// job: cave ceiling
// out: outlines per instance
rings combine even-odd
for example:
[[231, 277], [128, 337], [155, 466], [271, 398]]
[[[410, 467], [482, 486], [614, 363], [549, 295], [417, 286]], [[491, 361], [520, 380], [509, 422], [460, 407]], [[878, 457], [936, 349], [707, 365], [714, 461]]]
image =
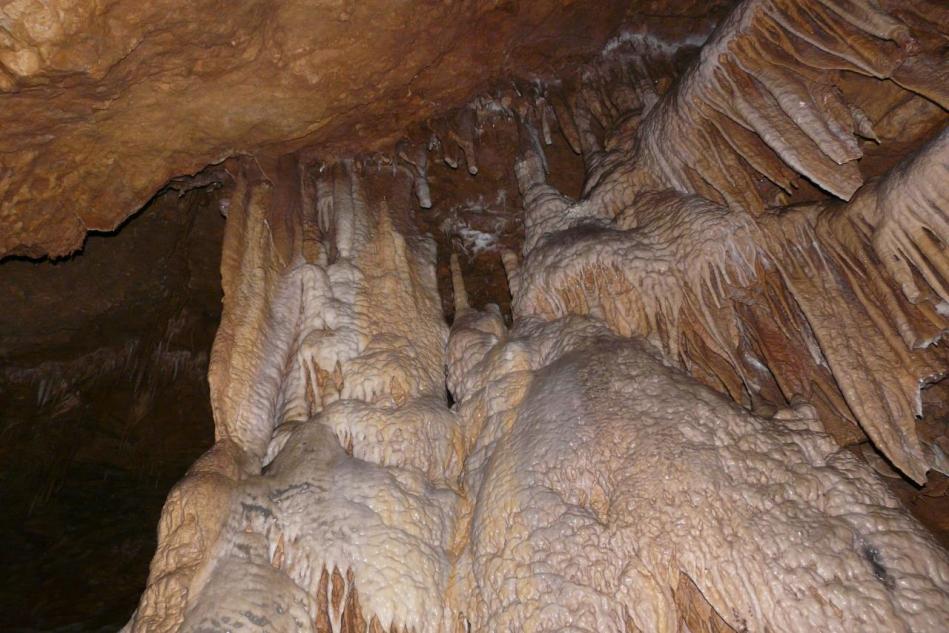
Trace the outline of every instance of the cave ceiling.
[[261, 161], [300, 146], [318, 146], [327, 153], [375, 149], [390, 141], [411, 125], [464, 101], [501, 77], [556, 76], [564, 67], [597, 51], [620, 26], [655, 15], [681, 18], [686, 31], [731, 2], [625, 2], [610, 0], [594, 4], [556, 0], [479, 2], [306, 0], [231, 3], [207, 0], [189, 3], [136, 1], [14, 0], [0, 4], [0, 223], [0, 255], [60, 257], [80, 249], [87, 231], [110, 231], [151, 198], [173, 176], [192, 173], [235, 154], [254, 154]]

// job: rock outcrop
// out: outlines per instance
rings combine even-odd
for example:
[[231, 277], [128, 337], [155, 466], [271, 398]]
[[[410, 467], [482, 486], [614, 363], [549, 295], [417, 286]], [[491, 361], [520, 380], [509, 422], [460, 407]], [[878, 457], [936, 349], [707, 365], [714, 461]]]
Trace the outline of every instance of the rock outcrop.
[[331, 0], [257, 1], [235, 5], [207, 0], [196, 2], [95, 2], [14, 0], [0, 7], [0, 208], [0, 256], [61, 257], [80, 248], [87, 231], [111, 231], [146, 202], [170, 179], [239, 153], [279, 156], [290, 146], [317, 144], [349, 151], [396, 137], [404, 127], [463, 100], [504, 73], [551, 72], [598, 49], [625, 13], [625, 2], [606, 2], [590, 12], [579, 4], [555, 2], [356, 2]]

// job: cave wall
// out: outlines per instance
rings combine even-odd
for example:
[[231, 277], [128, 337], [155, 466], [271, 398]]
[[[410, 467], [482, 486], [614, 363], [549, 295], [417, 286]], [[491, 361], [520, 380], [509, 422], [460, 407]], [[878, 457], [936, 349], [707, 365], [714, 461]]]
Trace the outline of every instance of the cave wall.
[[[895, 167], [862, 173], [857, 160], [879, 140], [848, 79], [799, 82], [816, 64], [850, 66], [850, 44], [868, 22], [854, 19], [793, 66], [781, 48], [763, 59], [741, 43], [757, 38], [784, 5], [746, 2], [704, 44], [722, 55], [692, 55], [681, 70], [667, 58], [665, 79], [636, 73], [640, 39], [620, 40], [569, 83], [510, 82], [380, 154], [322, 159], [316, 149], [286, 156], [270, 171], [249, 160], [225, 167], [236, 180], [223, 262], [225, 313], [210, 372], [218, 441], [168, 498], [147, 590], [127, 630], [215, 630], [239, 623], [252, 630], [356, 631], [571, 630], [584, 631], [767, 630], [940, 630], [949, 610], [949, 558], [879, 478], [883, 457], [920, 485], [944, 469], [945, 420], [919, 408], [919, 390], [945, 375], [943, 292], [947, 138], [939, 110]], [[438, 317], [431, 312], [438, 276], [450, 278], [452, 327], [445, 358], [452, 407], [436, 387]], [[521, 221], [508, 222], [506, 178], [490, 175], [486, 195], [474, 196], [469, 180], [513, 149]], [[873, 68], [904, 34], [888, 17], [874, 15], [889, 36], [870, 47], [871, 62], [850, 72], [897, 83]], [[500, 259], [511, 313], [491, 305], [475, 310], [467, 286], [496, 287]], [[829, 18], [810, 5], [781, 14], [783, 34], [802, 47], [799, 20]], [[431, 242], [416, 233], [412, 218], [442, 229], [440, 276]], [[744, 81], [759, 91], [714, 110], [723, 87]], [[434, 183], [447, 174], [464, 200], [439, 199]], [[573, 163], [565, 149], [583, 156], [584, 179], [552, 173]], [[760, 88], [741, 64], [762, 63]], [[577, 189], [569, 196], [550, 184], [549, 175]], [[843, 448], [869, 442], [880, 452], [858, 453]], [[777, 109], [778, 99], [800, 100], [800, 108]], [[494, 267], [477, 262], [487, 242]]]
[[4, 501], [0, 537], [5, 543], [1, 573], [8, 579], [0, 593], [3, 627], [43, 630], [75, 624], [87, 630], [120, 626], [134, 606], [145, 579], [155, 544], [154, 526], [169, 488], [214, 440], [206, 377], [211, 342], [220, 317], [219, 261], [224, 222], [213, 190], [185, 193], [170, 192], [158, 196], [114, 235], [89, 237], [81, 254], [54, 263], [9, 259], [0, 264], [0, 450], [5, 466], [0, 477]]
[[[352, 149], [396, 139], [405, 127], [466, 99], [493, 79], [511, 72], [551, 73], [596, 51], [626, 14], [641, 7], [622, 2], [416, 2], [309, 0], [277, 3], [261, 0], [234, 6], [214, 0], [189, 3], [91, 2], [15, 0], [0, 7], [0, 89], [2, 142], [17, 151], [0, 153], [0, 168], [10, 176], [0, 180], [0, 217], [8, 229], [0, 234], [0, 253], [59, 257], [78, 249], [87, 230], [112, 230], [173, 177], [243, 152], [276, 158], [289, 141], [297, 147], [318, 144]], [[684, 11], [705, 12], [705, 3], [686, 2]]]

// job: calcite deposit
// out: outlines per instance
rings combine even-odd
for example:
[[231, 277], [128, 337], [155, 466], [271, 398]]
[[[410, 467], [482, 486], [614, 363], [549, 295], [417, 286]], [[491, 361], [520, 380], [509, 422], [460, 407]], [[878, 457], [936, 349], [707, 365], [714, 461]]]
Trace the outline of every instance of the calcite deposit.
[[[464, 484], [474, 503], [466, 528], [468, 540], [457, 565], [466, 572], [463, 608], [474, 629], [490, 631], [660, 631], [705, 630], [768, 631], [940, 631], [949, 615], [949, 563], [944, 552], [904, 512], [872, 472], [838, 447], [821, 430], [812, 406], [778, 410], [770, 420], [750, 415], [663, 362], [660, 352], [641, 339], [616, 336], [597, 320], [575, 316], [548, 321], [526, 316], [508, 333], [497, 314], [466, 313], [456, 320], [449, 348], [449, 383], [460, 398], [459, 412], [472, 436]], [[699, 622], [689, 621], [691, 613], [711, 605]]]
[[[108, 84], [125, 70], [161, 57], [152, 79], [112, 94], [117, 105], [98, 116], [71, 118], [52, 107], [48, 117], [62, 127], [31, 155], [37, 169], [12, 172], [4, 181], [0, 212], [14, 221], [0, 252], [56, 255], [75, 247], [86, 228], [105, 228], [172, 175], [218, 163], [168, 186], [183, 190], [219, 182], [228, 192], [221, 271], [223, 315], [209, 360], [215, 443], [170, 493], [159, 525], [159, 543], [130, 632], [942, 632], [949, 621], [949, 553], [890, 490], [882, 475], [922, 486], [949, 473], [949, 423], [930, 405], [949, 369], [949, 15], [939, 3], [879, 0], [745, 0], [704, 14], [684, 2], [677, 17], [693, 28], [681, 33], [659, 18], [652, 3], [626, 13], [622, 28], [581, 41], [583, 28], [620, 22], [620, 9], [583, 3], [435, 3], [394, 36], [389, 20], [403, 8], [334, 5], [324, 33], [300, 35], [316, 3], [260, 4], [258, 31], [228, 28], [224, 17], [200, 63], [186, 71], [163, 55], [162, 30], [134, 38], [121, 25], [122, 2], [107, 10], [117, 21], [91, 40], [105, 48], [93, 55], [77, 39], [84, 19], [7, 30], [4, 87], [14, 104], [46, 93], [58, 72], [76, 80], [75, 91]], [[237, 103], [158, 141], [149, 134], [73, 176], [69, 166], [87, 159], [89, 144], [69, 144], [90, 129], [127, 143], [129, 129], [116, 122], [174, 104], [187, 104], [204, 90]], [[504, 63], [490, 88], [477, 85], [495, 70], [474, 61], [500, 50], [519, 60]], [[251, 87], [243, 81], [279, 58], [293, 70]], [[561, 47], [546, 73], [531, 53], [551, 36]], [[347, 81], [325, 78], [328, 58], [346, 58]], [[58, 180], [43, 179], [44, 162], [67, 156]], [[111, 164], [131, 176], [103, 196]], [[71, 191], [80, 213], [50, 203]], [[468, 291], [504, 296], [503, 310]], [[393, 98], [403, 113], [381, 120]], [[455, 84], [439, 68], [463, 69]]]

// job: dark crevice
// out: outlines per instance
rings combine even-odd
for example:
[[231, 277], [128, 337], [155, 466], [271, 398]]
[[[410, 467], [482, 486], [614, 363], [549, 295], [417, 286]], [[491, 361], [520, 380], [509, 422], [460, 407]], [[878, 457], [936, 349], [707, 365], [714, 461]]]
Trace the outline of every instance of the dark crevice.
[[154, 548], [158, 518], [168, 491], [214, 440], [206, 374], [210, 348], [220, 315], [219, 263], [223, 225], [216, 192], [206, 188], [184, 193], [164, 192], [111, 235], [90, 235], [82, 252], [55, 262], [12, 259], [0, 264], [0, 457], [5, 465], [0, 474], [5, 506], [0, 521], [0, 574], [11, 580], [0, 588], [0, 630], [116, 630], [128, 619], [144, 586]]

